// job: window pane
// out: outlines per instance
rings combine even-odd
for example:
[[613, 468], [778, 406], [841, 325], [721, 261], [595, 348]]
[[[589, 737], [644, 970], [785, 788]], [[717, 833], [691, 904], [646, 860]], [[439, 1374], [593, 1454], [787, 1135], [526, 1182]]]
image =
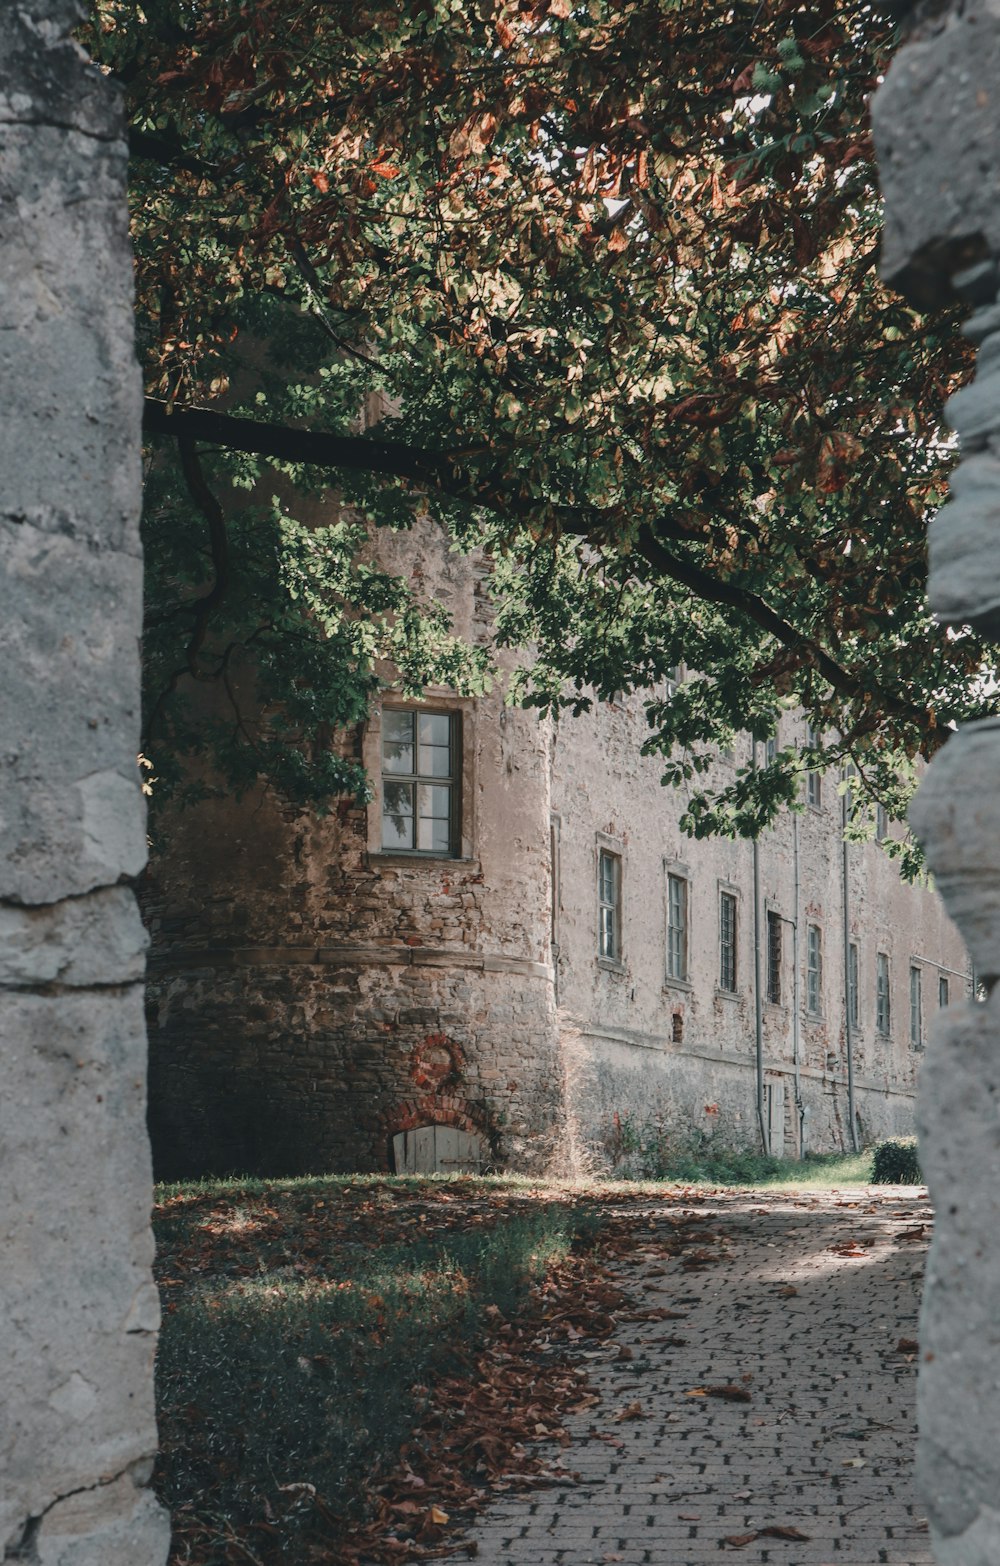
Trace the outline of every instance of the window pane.
[[722, 893], [720, 897], [720, 989], [733, 994], [736, 989], [736, 899], [732, 894]]
[[432, 785], [420, 783], [417, 787], [419, 816], [416, 847], [425, 852], [450, 852], [452, 834], [451, 823], [452, 789], [445, 785]]
[[949, 1004], [949, 983], [948, 979], [940, 976], [938, 990], [938, 1000], [939, 1008], [946, 1008]]
[[419, 743], [447, 747], [450, 743], [450, 716], [446, 713], [419, 713]]
[[859, 1021], [858, 964], [858, 946], [852, 943], [849, 947], [849, 963], [848, 996], [850, 1023], [853, 1028], [857, 1028]]
[[686, 979], [687, 957], [687, 882], [681, 877], [668, 874], [668, 921], [667, 970], [669, 978]]
[[449, 853], [451, 848], [451, 821], [447, 819], [420, 817], [418, 824], [418, 838], [417, 847], [421, 850], [427, 852]]
[[384, 848], [412, 849], [414, 845], [413, 798], [413, 784], [384, 781], [383, 788], [382, 844]]
[[414, 714], [410, 712], [387, 711], [383, 711], [383, 771], [393, 774], [414, 774]]
[[782, 931], [780, 915], [775, 912], [768, 912], [767, 919], [768, 951], [767, 984], [767, 999], [774, 1004], [781, 1004], [781, 971]]
[[418, 718], [418, 772], [421, 776], [448, 777], [452, 776], [451, 720], [448, 714], [438, 713], [421, 713]]
[[615, 855], [600, 849], [598, 863], [599, 934], [599, 955], [615, 959], [620, 957], [619, 900], [620, 888], [620, 859]]

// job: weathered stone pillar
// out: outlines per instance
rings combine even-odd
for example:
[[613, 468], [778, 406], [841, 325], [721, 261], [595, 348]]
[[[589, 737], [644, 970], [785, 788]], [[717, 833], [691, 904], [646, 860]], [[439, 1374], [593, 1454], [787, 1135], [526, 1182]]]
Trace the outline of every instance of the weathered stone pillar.
[[[1000, 972], [1000, 722], [987, 720], [959, 731], [931, 767], [910, 814], [949, 910], [966, 940], [977, 975], [992, 992], [988, 1003], [951, 1007], [934, 1028], [921, 1080], [919, 1120], [921, 1156], [936, 1208], [936, 1233], [930, 1256], [921, 1319], [918, 1479], [929, 1514], [936, 1559], [944, 1566], [996, 1566], [1000, 1559], [1000, 990], [992, 987]], [[961, 437], [962, 455], [949, 500], [930, 527], [930, 599], [939, 620], [996, 634], [1000, 627], [1000, 313], [997, 303], [1000, 248], [1000, 0], [914, 6], [912, 31], [874, 100], [873, 115], [886, 210], [883, 273], [923, 306], [958, 297], [975, 306], [966, 331], [980, 345], [976, 380], [947, 404], [947, 419]]]
[[143, 934], [128, 879], [145, 861], [144, 819], [136, 768], [141, 569], [137, 527], [140, 483], [140, 383], [134, 354], [122, 128], [116, 94], [68, 37], [79, 11], [75, 0], [5, 0], [0, 30], [0, 1100], [0, 1552], [40, 1566], [155, 1566], [167, 1555], [167, 1521], [146, 1486], [156, 1445], [151, 1372], [159, 1305], [151, 1276], [151, 1174], [144, 1123]]

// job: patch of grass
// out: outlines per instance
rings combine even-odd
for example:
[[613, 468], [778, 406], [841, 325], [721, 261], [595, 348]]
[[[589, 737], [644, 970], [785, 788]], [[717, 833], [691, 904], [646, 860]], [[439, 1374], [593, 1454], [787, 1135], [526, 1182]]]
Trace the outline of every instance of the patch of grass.
[[[434, 1230], [419, 1199], [429, 1182], [362, 1181], [231, 1181], [161, 1188], [158, 1226], [166, 1307], [157, 1365], [161, 1451], [156, 1488], [174, 1515], [178, 1542], [197, 1536], [202, 1560], [207, 1535], [217, 1538], [221, 1562], [232, 1526], [265, 1517], [267, 1562], [298, 1562], [311, 1538], [335, 1539], [342, 1521], [364, 1517], [367, 1489], [409, 1435], [434, 1377], [462, 1364], [481, 1337], [484, 1313], [491, 1305], [510, 1318], [534, 1280], [564, 1256], [586, 1215], [542, 1203], [513, 1217], [493, 1212], [478, 1226]], [[406, 1197], [405, 1216], [389, 1226], [390, 1242], [382, 1245], [371, 1208], [380, 1196], [389, 1204]], [[344, 1226], [347, 1197], [354, 1200], [353, 1224]]]
[[790, 1187], [817, 1188], [868, 1184], [870, 1177], [870, 1159], [868, 1154], [843, 1154], [809, 1155], [802, 1161], [767, 1156], [753, 1151], [733, 1149], [707, 1150], [701, 1155], [687, 1155], [667, 1162], [659, 1178], [672, 1182], [699, 1183], [739, 1187]]

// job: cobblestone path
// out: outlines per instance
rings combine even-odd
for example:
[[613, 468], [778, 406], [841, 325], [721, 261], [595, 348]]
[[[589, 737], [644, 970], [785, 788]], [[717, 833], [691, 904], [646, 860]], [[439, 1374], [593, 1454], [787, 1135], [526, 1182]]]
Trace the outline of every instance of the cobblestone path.
[[565, 1420], [574, 1439], [562, 1458], [574, 1481], [527, 1495], [512, 1495], [483, 1515], [472, 1531], [480, 1566], [701, 1566], [726, 1556], [758, 1566], [931, 1566], [932, 1554], [913, 1488], [916, 1315], [931, 1217], [924, 1192], [892, 1188], [880, 1191], [717, 1195], [692, 1205], [706, 1223], [705, 1266], [663, 1252], [666, 1207], [652, 1207], [629, 1262], [616, 1269], [642, 1312], [659, 1307], [670, 1316], [625, 1322], [587, 1366], [600, 1403]]

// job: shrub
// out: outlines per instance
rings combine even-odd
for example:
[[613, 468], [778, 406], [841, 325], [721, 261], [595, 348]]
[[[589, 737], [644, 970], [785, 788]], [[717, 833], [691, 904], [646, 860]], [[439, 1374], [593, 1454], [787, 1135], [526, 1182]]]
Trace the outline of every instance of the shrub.
[[899, 1184], [914, 1185], [923, 1183], [916, 1142], [912, 1139], [904, 1140], [888, 1140], [876, 1145], [873, 1150], [871, 1178], [873, 1184]]

